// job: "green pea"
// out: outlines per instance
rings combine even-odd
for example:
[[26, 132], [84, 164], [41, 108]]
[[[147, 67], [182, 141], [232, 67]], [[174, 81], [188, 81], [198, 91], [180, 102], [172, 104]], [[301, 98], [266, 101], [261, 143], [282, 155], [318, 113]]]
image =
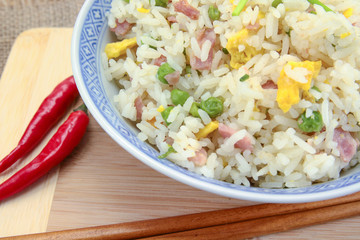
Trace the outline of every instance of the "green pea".
[[189, 112], [192, 116], [200, 118], [200, 116], [198, 112], [198, 110], [200, 107], [200, 103], [194, 102], [193, 102], [189, 111]]
[[214, 97], [211, 97], [204, 101], [201, 101], [200, 106], [200, 108], [206, 112], [211, 118], [213, 118], [223, 113], [223, 102], [218, 98]]
[[323, 127], [323, 123], [321, 114], [317, 111], [314, 111], [311, 116], [307, 118], [306, 115], [306, 111], [304, 111], [297, 120], [299, 128], [304, 132], [310, 133], [311, 132], [320, 132]]
[[169, 106], [171, 107], [167, 107], [164, 111], [161, 112], [162, 117], [164, 120], [166, 124], [166, 125], [170, 125], [171, 123], [167, 121], [169, 115], [171, 111], [174, 107], [173, 106]]
[[165, 76], [171, 73], [175, 72], [175, 68], [174, 70], [168, 63], [163, 63], [165, 64], [162, 64], [159, 68], [157, 72], [157, 77], [162, 83], [167, 84], [168, 84], [167, 79], [166, 81]]
[[167, 152], [163, 154], [158, 156], [158, 158], [162, 158], [160, 159], [165, 158], [171, 153], [176, 153], [175, 149], [171, 146], [170, 146], [167, 151]]
[[171, 92], [171, 99], [174, 105], [178, 105], [180, 104], [182, 106], [190, 96], [190, 94], [188, 92], [177, 89], [173, 89]]
[[272, 3], [272, 7], [277, 8], [278, 5], [284, 1], [281, 0], [274, 0]]
[[215, 20], [219, 20], [220, 18], [220, 11], [218, 10], [219, 9], [213, 6], [210, 6], [208, 10], [208, 14], [210, 19], [214, 21]]
[[[166, 8], [168, 4], [168, 0], [155, 0], [155, 6], [158, 6]], [[149, 1], [150, 3], [150, 0]]]

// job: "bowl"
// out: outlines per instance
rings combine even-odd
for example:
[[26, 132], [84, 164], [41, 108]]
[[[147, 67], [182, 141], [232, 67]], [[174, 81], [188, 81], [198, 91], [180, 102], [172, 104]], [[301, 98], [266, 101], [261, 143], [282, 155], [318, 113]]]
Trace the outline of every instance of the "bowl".
[[74, 28], [72, 40], [71, 57], [73, 73], [81, 96], [93, 117], [112, 139], [128, 152], [148, 166], [165, 175], [187, 185], [222, 196], [227, 197], [258, 202], [281, 203], [295, 203], [317, 201], [339, 197], [356, 192], [360, 190], [360, 171], [357, 169], [353, 169], [347, 172], [341, 178], [331, 181], [306, 187], [281, 189], [271, 189], [255, 187], [247, 187], [233, 184], [208, 178], [189, 171], [177, 165], [166, 159], [158, 159], [159, 152], [151, 146], [137, 138], [137, 130], [126, 122], [120, 115], [115, 107], [112, 96], [118, 93], [117, 86], [106, 80], [102, 69], [100, 55], [104, 50], [106, 44], [114, 40], [107, 25], [107, 13], [111, 7], [111, 0], [87, 0], [84, 4], [79, 13]]

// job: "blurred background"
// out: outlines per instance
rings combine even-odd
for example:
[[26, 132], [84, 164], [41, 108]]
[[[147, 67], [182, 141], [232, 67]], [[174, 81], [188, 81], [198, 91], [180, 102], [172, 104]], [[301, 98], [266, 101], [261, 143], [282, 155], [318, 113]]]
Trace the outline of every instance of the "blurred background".
[[1, 75], [5, 66], [7, 58], [9, 54], [14, 41], [19, 34], [24, 31], [31, 28], [48, 27], [72, 27], [75, 23], [76, 17], [81, 8], [81, 7], [85, 0], [0, 0], [0, 75]]

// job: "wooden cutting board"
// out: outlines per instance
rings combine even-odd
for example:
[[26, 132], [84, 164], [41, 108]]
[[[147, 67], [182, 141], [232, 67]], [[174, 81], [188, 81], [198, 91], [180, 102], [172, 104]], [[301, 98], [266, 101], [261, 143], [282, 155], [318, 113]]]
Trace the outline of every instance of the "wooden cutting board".
[[[91, 116], [87, 133], [81, 143], [63, 163], [25, 191], [0, 203], [0, 237], [101, 225], [171, 216], [257, 204], [252, 202], [226, 198], [195, 189], [164, 176], [141, 163], [118, 145], [107, 135]], [[0, 81], [0, 158], [4, 157], [17, 143], [31, 118], [45, 96], [50, 93], [56, 84], [72, 74], [70, 56], [70, 45], [72, 29], [45, 28], [47, 29], [31, 29], [21, 34], [14, 44]], [[360, 217], [354, 217], [325, 224], [262, 237], [262, 239], [311, 239], [315, 236], [319, 239], [359, 238], [360, 232]], [[46, 140], [27, 158], [0, 177], [0, 183], [35, 156], [45, 144]]]

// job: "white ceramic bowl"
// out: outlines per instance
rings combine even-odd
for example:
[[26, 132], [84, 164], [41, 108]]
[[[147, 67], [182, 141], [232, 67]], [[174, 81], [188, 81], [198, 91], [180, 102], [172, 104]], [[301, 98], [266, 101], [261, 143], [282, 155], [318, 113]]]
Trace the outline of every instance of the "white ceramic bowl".
[[113, 99], [113, 95], [117, 94], [118, 90], [115, 85], [105, 80], [99, 56], [107, 43], [114, 40], [107, 26], [106, 12], [110, 11], [111, 5], [111, 0], [87, 0], [84, 4], [79, 14], [74, 28], [71, 53], [73, 72], [80, 95], [91, 113], [96, 120], [109, 135], [122, 147], [138, 159], [152, 168], [182, 183], [216, 194], [232, 198], [261, 202], [286, 203], [294, 203], [324, 200], [342, 196], [359, 191], [360, 189], [360, 173], [359, 168], [351, 170], [339, 179], [329, 182], [308, 187], [288, 189], [270, 189], [240, 186], [200, 176], [174, 164], [166, 159], [160, 159], [156, 157], [160, 154], [153, 147], [141, 141], [137, 137], [137, 130], [125, 122], [114, 106]]

